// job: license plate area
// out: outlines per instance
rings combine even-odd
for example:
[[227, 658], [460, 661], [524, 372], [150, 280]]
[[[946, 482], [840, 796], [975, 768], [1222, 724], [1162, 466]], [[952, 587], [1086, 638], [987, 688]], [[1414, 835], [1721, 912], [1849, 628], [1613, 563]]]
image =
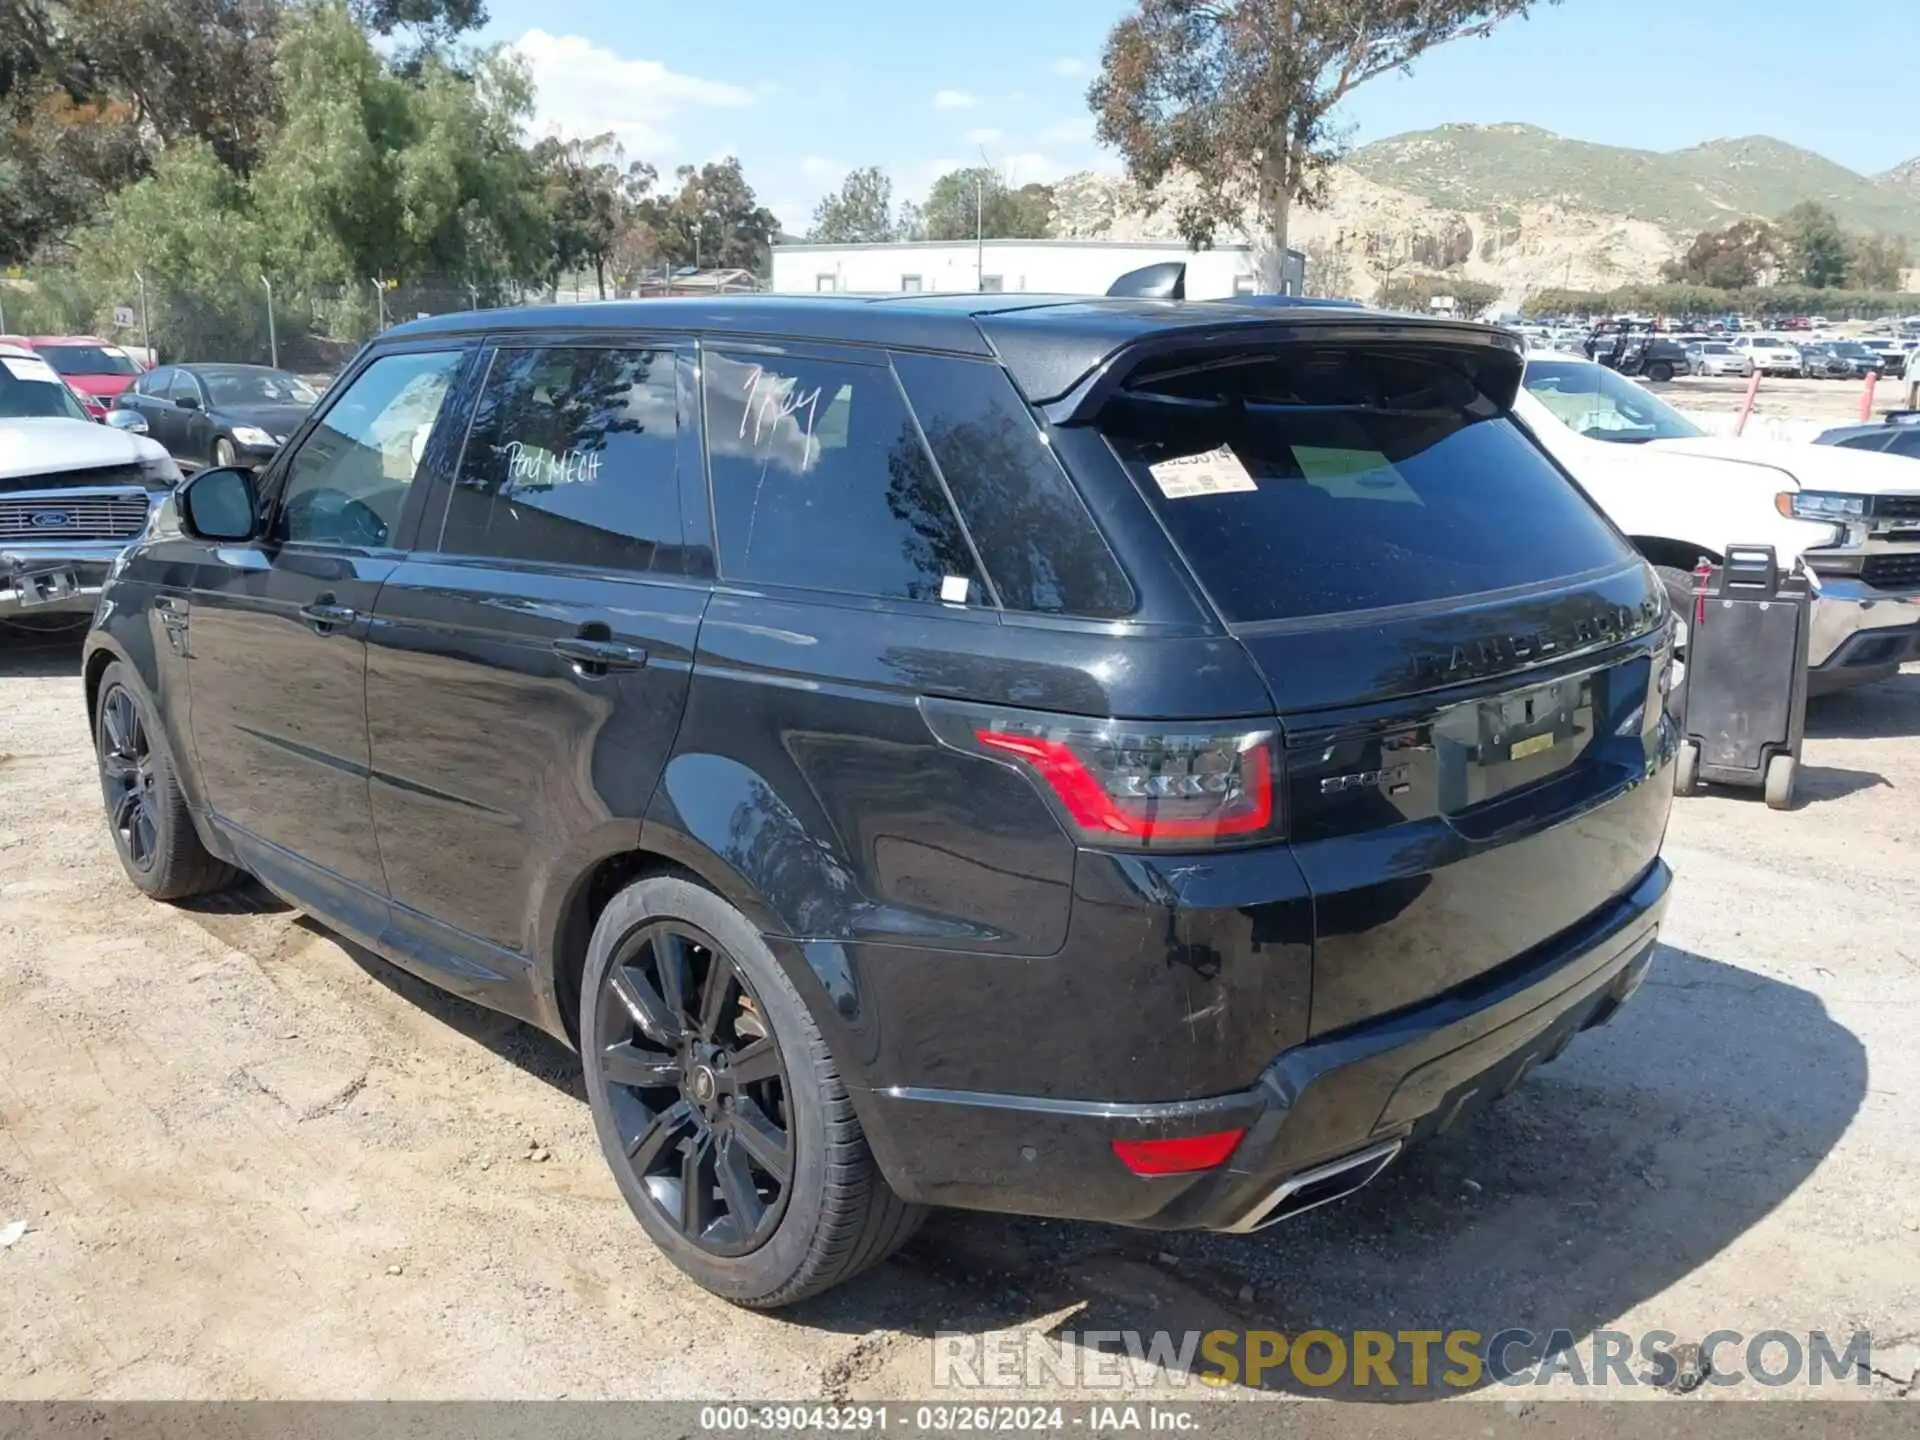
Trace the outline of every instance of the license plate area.
[[1584, 751], [1594, 732], [1596, 674], [1589, 672], [1453, 707], [1437, 717], [1433, 731], [1440, 812], [1454, 814], [1547, 778], [1572, 766]]
[[55, 603], [71, 598], [79, 593], [81, 587], [76, 572], [69, 567], [18, 571], [14, 578], [14, 586], [20, 607], [26, 608]]

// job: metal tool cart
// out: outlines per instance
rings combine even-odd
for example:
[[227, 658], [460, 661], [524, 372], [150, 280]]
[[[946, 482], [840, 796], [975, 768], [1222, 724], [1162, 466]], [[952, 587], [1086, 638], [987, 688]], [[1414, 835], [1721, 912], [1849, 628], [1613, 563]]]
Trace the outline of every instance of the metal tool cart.
[[1769, 807], [1784, 810], [1792, 805], [1804, 730], [1811, 589], [1805, 573], [1780, 574], [1772, 546], [1731, 545], [1722, 566], [1702, 565], [1697, 572], [1688, 642], [1681, 748], [1675, 775], [1676, 794], [1691, 794], [1701, 782], [1762, 788]]

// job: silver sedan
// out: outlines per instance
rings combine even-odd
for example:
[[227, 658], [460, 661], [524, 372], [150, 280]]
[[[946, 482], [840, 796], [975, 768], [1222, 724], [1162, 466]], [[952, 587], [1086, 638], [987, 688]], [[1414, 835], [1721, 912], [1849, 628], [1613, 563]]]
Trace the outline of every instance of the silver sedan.
[[1752, 358], [1727, 344], [1719, 342], [1697, 342], [1687, 347], [1689, 373], [1696, 376], [1732, 376], [1747, 378], [1752, 374], [1753, 364]]

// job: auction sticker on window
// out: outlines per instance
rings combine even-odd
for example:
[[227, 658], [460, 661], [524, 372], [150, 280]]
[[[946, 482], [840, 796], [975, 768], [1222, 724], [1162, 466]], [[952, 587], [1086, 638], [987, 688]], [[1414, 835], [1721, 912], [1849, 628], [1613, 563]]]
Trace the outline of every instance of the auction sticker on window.
[[1204, 495], [1257, 491], [1257, 484], [1230, 446], [1223, 445], [1217, 449], [1155, 463], [1149, 467], [1154, 480], [1166, 498], [1177, 499]]
[[0, 362], [15, 380], [60, 383], [57, 375], [45, 361], [37, 357], [23, 356], [0, 356]]

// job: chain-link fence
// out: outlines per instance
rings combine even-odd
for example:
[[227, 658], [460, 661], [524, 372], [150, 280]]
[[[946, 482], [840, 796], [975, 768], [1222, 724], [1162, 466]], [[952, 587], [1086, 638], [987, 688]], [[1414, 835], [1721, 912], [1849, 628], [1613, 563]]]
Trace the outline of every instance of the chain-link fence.
[[[472, 282], [448, 276], [373, 277], [357, 283], [300, 287], [275, 283], [270, 276], [231, 276], [190, 285], [142, 273], [106, 279], [69, 268], [46, 266], [10, 270], [0, 277], [0, 336], [94, 335], [140, 355], [145, 363], [214, 362], [268, 364], [314, 376], [335, 374], [358, 347], [390, 326], [417, 318], [456, 311], [538, 303], [590, 302], [602, 298], [601, 282], [591, 273], [565, 276], [555, 283], [535, 287]], [[605, 298], [701, 293], [731, 293], [758, 288], [754, 276], [742, 271], [655, 270], [626, 282], [605, 284]]]

